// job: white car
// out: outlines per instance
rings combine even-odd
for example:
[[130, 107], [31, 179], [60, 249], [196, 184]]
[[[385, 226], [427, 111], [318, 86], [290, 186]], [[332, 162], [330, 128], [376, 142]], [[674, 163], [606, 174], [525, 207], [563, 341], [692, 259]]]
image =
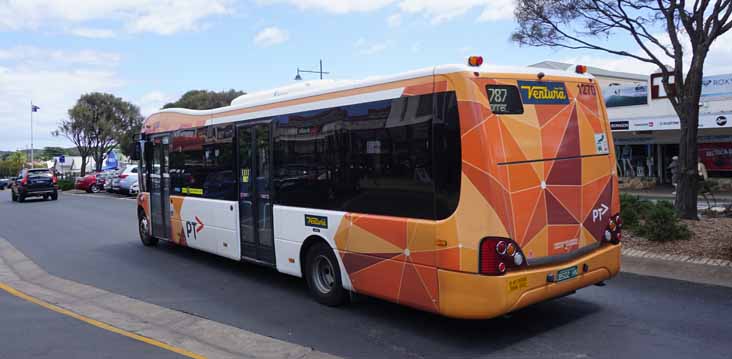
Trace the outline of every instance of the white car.
[[130, 196], [131, 195], [137, 195], [135, 194], [139, 193], [139, 182], [136, 182], [130, 187], [129, 191]]
[[129, 165], [122, 170], [117, 177], [113, 178], [112, 183], [112, 192], [132, 194], [131, 190], [132, 184], [137, 184], [138, 180], [138, 169], [137, 165]]

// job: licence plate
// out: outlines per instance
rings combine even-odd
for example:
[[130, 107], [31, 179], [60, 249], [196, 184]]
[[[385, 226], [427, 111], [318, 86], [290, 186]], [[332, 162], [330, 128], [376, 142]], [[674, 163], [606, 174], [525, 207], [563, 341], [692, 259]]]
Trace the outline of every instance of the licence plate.
[[577, 265], [572, 267], [566, 268], [558, 271], [557, 274], [557, 282], [560, 282], [566, 280], [571, 279], [577, 276], [578, 274], [578, 269]]

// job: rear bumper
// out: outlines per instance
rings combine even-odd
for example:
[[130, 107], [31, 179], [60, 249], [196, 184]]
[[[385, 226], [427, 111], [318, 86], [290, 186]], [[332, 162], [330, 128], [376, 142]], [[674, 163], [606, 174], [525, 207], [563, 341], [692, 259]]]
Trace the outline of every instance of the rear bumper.
[[42, 188], [26, 189], [22, 189], [18, 191], [19, 194], [27, 197], [30, 196], [40, 196], [50, 194], [52, 194], [57, 191], [57, 187], [51, 187], [49, 188]]
[[[616, 275], [620, 271], [621, 245], [605, 245], [594, 251], [569, 261], [554, 265], [550, 265], [513, 272], [500, 276], [490, 276], [442, 270], [438, 270], [439, 282], [439, 301], [441, 314], [452, 317], [468, 319], [487, 319], [511, 312], [535, 303], [554, 298], [608, 279]], [[556, 276], [556, 271], [578, 265], [578, 277], [557, 283], [547, 282], [547, 275], [552, 274]], [[586, 263], [588, 271], [584, 272], [583, 267]]]

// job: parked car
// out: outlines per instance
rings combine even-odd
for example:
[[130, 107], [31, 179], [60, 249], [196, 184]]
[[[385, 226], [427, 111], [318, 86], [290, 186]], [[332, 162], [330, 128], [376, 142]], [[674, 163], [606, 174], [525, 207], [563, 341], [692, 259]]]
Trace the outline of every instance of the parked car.
[[120, 172], [119, 170], [111, 170], [104, 172], [105, 177], [105, 181], [103, 187], [104, 190], [110, 193], [114, 193], [112, 186], [114, 178], [118, 177], [118, 176]]
[[130, 187], [129, 194], [132, 195], [137, 195], [135, 194], [139, 193], [139, 182], [140, 181], [136, 182]]
[[[75, 184], [75, 189], [83, 190], [90, 193], [96, 193], [100, 192], [103, 187], [104, 180], [101, 176], [101, 173], [96, 173], [92, 174], [89, 174], [83, 177], [77, 177]], [[102, 181], [100, 185], [100, 180]]]
[[57, 179], [54, 173], [49, 169], [24, 169], [19, 174], [11, 186], [11, 195], [12, 201], [24, 202], [27, 197], [42, 197], [47, 200], [49, 199], [58, 200], [58, 190]]
[[118, 193], [131, 194], [132, 185], [138, 182], [138, 170], [137, 165], [131, 165], [126, 167], [121, 171], [117, 177], [112, 179], [112, 191]]
[[3, 190], [10, 185], [10, 180], [8, 179], [0, 179], [0, 190]]

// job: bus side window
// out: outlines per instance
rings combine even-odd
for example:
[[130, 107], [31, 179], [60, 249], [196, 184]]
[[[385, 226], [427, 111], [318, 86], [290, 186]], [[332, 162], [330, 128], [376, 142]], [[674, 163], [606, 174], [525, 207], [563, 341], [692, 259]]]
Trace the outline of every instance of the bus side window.
[[[407, 97], [304, 112], [279, 117], [274, 140], [274, 182], [277, 204], [301, 207], [347, 211], [361, 213], [429, 219], [435, 219], [435, 188], [441, 193], [442, 212], [453, 212], [456, 205], [460, 178], [460, 159], [457, 105], [454, 92]], [[447, 173], [436, 173], [443, 170], [435, 167], [433, 148], [436, 140], [440, 140], [447, 157], [444, 167], [449, 169]], [[447, 133], [433, 138], [433, 120], [437, 107], [446, 114], [438, 116], [443, 123], [435, 127]]]
[[457, 208], [460, 192], [461, 170], [461, 143], [457, 100], [454, 91], [436, 94], [434, 129], [434, 159], [435, 197], [436, 219], [447, 219]]

